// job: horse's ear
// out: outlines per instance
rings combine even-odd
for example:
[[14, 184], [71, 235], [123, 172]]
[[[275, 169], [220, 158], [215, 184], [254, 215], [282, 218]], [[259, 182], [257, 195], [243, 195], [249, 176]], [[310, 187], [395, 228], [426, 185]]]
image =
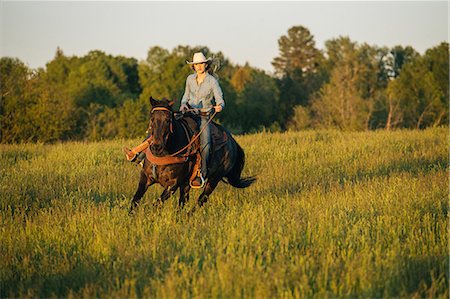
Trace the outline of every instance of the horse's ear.
[[151, 106], [155, 106], [157, 104], [157, 100], [155, 100], [151, 95], [149, 99]]
[[172, 100], [168, 102], [170, 108], [171, 107], [174, 105], [175, 101], [172, 101]]

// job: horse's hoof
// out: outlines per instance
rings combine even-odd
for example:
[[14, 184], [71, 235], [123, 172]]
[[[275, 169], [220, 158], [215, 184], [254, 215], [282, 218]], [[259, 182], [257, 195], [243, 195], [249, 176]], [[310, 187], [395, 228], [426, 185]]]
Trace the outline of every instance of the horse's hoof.
[[189, 217], [190, 216], [194, 216], [193, 215], [195, 212], [197, 208], [197, 206], [193, 206], [195, 207], [191, 207], [193, 208], [187, 213]]
[[136, 214], [136, 211], [138, 207], [138, 204], [136, 203], [132, 203], [129, 209], [128, 215], [131, 216]]
[[159, 199], [157, 199], [156, 202], [153, 203], [153, 207], [158, 209], [162, 208], [162, 201]]

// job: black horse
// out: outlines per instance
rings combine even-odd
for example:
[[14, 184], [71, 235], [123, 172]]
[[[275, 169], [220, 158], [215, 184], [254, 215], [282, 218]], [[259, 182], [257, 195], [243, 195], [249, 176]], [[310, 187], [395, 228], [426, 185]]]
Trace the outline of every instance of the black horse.
[[[151, 109], [149, 128], [151, 132], [151, 140], [148, 155], [161, 159], [168, 157], [182, 150], [178, 156], [185, 154], [185, 158], [179, 163], [163, 165], [156, 165], [150, 161], [148, 157], [144, 159], [138, 188], [132, 200], [131, 211], [136, 207], [148, 188], [155, 183], [159, 183], [165, 189], [157, 200], [157, 204], [162, 203], [179, 189], [180, 191], [179, 204], [182, 208], [189, 199], [190, 180], [199, 156], [194, 153], [189, 153], [190, 147], [183, 149], [198, 131], [195, 121], [188, 121], [188, 117], [177, 118], [172, 108], [173, 102], [164, 99], [159, 101], [150, 97]], [[252, 177], [241, 178], [241, 174], [244, 167], [245, 159], [244, 151], [230, 134], [218, 124], [211, 122], [210, 126], [214, 126], [221, 132], [226, 135], [222, 146], [216, 146], [212, 143], [212, 151], [209, 156], [207, 180], [203, 191], [198, 199], [198, 205], [202, 206], [221, 180], [225, 182], [226, 177], [229, 184], [237, 188], [245, 188], [251, 185], [256, 179]]]

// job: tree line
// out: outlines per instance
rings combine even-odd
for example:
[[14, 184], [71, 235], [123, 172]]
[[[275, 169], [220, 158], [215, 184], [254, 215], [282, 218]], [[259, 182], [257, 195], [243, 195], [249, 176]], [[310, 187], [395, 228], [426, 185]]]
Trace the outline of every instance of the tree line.
[[47, 63], [45, 68], [31, 69], [18, 59], [7, 57], [0, 58], [0, 82], [1, 92], [0, 113], [1, 143], [32, 141], [50, 142], [69, 140], [93, 140], [140, 137], [145, 135], [150, 110], [148, 97], [173, 99], [179, 104], [184, 90], [186, 77], [193, 71], [184, 63], [195, 52], [202, 51], [208, 57], [214, 57], [213, 67], [221, 85], [226, 103], [226, 108], [216, 119], [234, 133], [246, 133], [264, 130], [277, 131], [316, 128], [337, 128], [343, 130], [365, 130], [409, 128], [418, 129], [448, 124], [449, 76], [449, 45], [446, 41], [428, 50], [422, 55], [410, 47], [398, 46], [391, 48], [356, 43], [347, 37], [340, 37], [326, 41], [324, 51], [316, 47], [313, 35], [304, 26], [294, 26], [278, 39], [279, 54], [271, 61], [276, 73], [269, 74], [248, 64], [242, 65], [234, 64], [221, 52], [214, 53], [207, 47], [178, 46], [170, 51], [157, 46], [150, 48], [146, 59], [142, 62], [130, 57], [108, 55], [100, 51], [92, 51], [83, 57], [66, 56], [59, 47], [53, 60]]

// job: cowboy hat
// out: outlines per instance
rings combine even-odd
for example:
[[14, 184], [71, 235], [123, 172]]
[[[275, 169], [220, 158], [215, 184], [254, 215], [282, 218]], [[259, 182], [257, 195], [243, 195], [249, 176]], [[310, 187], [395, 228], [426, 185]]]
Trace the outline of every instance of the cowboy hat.
[[193, 60], [194, 61], [190, 62], [187, 60], [186, 59], [186, 63], [192, 65], [192, 64], [196, 64], [208, 62], [212, 61], [212, 59], [210, 56], [207, 60], [206, 58], [202, 52], [198, 52], [193, 55]]

